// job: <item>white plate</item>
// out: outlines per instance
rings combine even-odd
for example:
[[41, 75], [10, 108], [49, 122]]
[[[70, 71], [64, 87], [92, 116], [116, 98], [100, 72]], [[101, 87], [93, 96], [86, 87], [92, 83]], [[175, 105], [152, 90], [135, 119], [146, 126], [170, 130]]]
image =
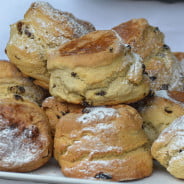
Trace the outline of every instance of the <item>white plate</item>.
[[[151, 25], [158, 26], [163, 33], [164, 31], [166, 43], [171, 47], [172, 51], [184, 51], [184, 24], [182, 24], [184, 13], [184, 3], [165, 4], [160, 2], [150, 1], [144, 1], [136, 0], [138, 1], [122, 0], [61, 0], [63, 1], [55, 0], [46, 0], [49, 2], [55, 7], [64, 11], [68, 11], [72, 13], [76, 16], [82, 19], [87, 20], [94, 24], [97, 29], [108, 29], [121, 23], [133, 18], [146, 18]], [[0, 172], [0, 179], [6, 179], [30, 181], [51, 183], [70, 184], [87, 184], [110, 183], [108, 182], [75, 179], [63, 177], [59, 167], [53, 159], [43, 167], [31, 173], [20, 173]], [[7, 58], [4, 52], [9, 36], [9, 25], [23, 18], [25, 12], [34, 0], [26, 0], [22, 1], [12, 0], [1, 1], [0, 12], [0, 20], [1, 24], [0, 29], [0, 59], [7, 59]], [[145, 184], [158, 184], [162, 183], [171, 184], [183, 184], [183, 181], [174, 178], [166, 172], [164, 168], [156, 165], [154, 169], [153, 175], [147, 178], [140, 180], [128, 182], [124, 182], [122, 183]], [[8, 183], [14, 184], [14, 181], [8, 181]], [[8, 180], [4, 180], [4, 184]]]
[[[62, 184], [110, 184], [108, 183], [116, 184], [120, 184], [117, 182], [113, 182], [99, 181], [82, 179], [70, 178], [64, 177], [60, 171], [60, 169], [58, 165], [54, 159], [51, 159], [48, 164], [47, 164], [43, 167], [33, 172], [28, 173], [24, 173], [4, 172], [0, 172], [0, 178], [5, 179], [19, 180], [28, 181], [51, 183]], [[162, 168], [159, 164], [155, 163], [154, 166], [154, 171], [152, 175], [152, 176], [143, 179], [132, 181], [127, 182], [123, 182], [123, 184], [159, 184], [163, 183], [170, 184], [183, 184], [183, 181], [175, 178], [168, 174], [163, 167]]]

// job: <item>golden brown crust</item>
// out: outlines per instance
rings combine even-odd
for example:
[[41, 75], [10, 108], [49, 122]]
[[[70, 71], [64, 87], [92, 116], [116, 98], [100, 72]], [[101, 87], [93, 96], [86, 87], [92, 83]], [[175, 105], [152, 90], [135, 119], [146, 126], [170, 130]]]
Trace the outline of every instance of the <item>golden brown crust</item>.
[[184, 90], [183, 92], [179, 91], [168, 91], [168, 95], [175, 100], [176, 100], [180, 102], [184, 103]]
[[23, 76], [21, 72], [16, 68], [16, 66], [8, 61], [4, 60], [0, 60], [0, 72], [1, 70], [0, 75], [0, 79], [3, 78], [8, 78], [21, 77]]
[[42, 104], [42, 108], [46, 114], [49, 120], [49, 122], [51, 129], [52, 136], [54, 137], [55, 133], [55, 129], [56, 125], [62, 117], [69, 113], [78, 113], [82, 112], [82, 106], [59, 101], [59, 100], [54, 97], [49, 97], [45, 99]]
[[45, 2], [34, 2], [24, 15], [24, 19], [19, 21], [11, 26], [10, 38], [6, 48], [7, 54], [11, 61], [25, 74], [48, 84], [49, 82], [49, 74], [46, 67], [47, 63], [47, 56], [46, 51], [58, 47], [64, 43], [81, 36], [87, 33], [95, 30], [94, 26], [88, 22], [77, 19], [72, 14], [55, 9], [49, 4]]
[[184, 52], [173, 52], [173, 53], [178, 60], [178, 61], [182, 61], [184, 58]]
[[5, 171], [22, 172], [26, 172], [34, 170], [40, 167], [46, 163], [50, 159], [52, 151], [52, 141], [50, 133], [50, 129], [48, 124], [48, 120], [43, 111], [36, 104], [26, 101], [23, 102], [11, 99], [1, 99], [0, 102], [0, 147], [1, 152], [0, 153], [1, 160], [0, 161], [0, 170]]
[[103, 30], [98, 31], [95, 31], [83, 36], [80, 38], [71, 41], [62, 45], [59, 49], [54, 51], [51, 50], [50, 54], [50, 58], [49, 58], [47, 67], [51, 70], [56, 68], [60, 68], [60, 64], [62, 66], [67, 66], [72, 68], [77, 67], [95, 67], [107, 65], [111, 64], [113, 60], [119, 57], [125, 53], [126, 51], [127, 53], [128, 48], [125, 48], [121, 41], [117, 36], [117, 35], [114, 31], [110, 30]]
[[163, 46], [164, 42], [163, 43], [164, 35], [159, 31], [158, 27], [154, 27], [150, 26], [147, 20], [142, 18], [143, 19], [133, 19], [127, 22], [121, 24], [113, 28], [112, 29], [116, 31], [121, 37], [126, 44], [130, 44], [130, 45], [135, 53], [139, 54], [143, 59], [157, 51]]
[[184, 89], [183, 83], [184, 81], [182, 75], [184, 71], [177, 60], [174, 55], [170, 50], [168, 46], [164, 42], [164, 34], [160, 31], [158, 27], [154, 27], [150, 25], [145, 19], [133, 19], [129, 21], [121, 24], [111, 29], [116, 31], [120, 36], [123, 39], [124, 43], [129, 44], [134, 52], [140, 55], [145, 66], [145, 73], [147, 73], [150, 79], [151, 89], [154, 90], [158, 90], [165, 89], [183, 91]]
[[33, 82], [34, 84], [39, 86], [47, 90], [49, 89], [49, 83], [46, 82], [41, 80], [34, 80]]
[[58, 161], [61, 167], [63, 174], [70, 177], [100, 179], [107, 179], [115, 181], [131, 180], [145, 177], [151, 174], [152, 170], [152, 159], [149, 152], [146, 149], [147, 139], [142, 129], [142, 120], [136, 110], [126, 105], [119, 105], [111, 108], [103, 107], [93, 107], [84, 109], [83, 114], [79, 113], [71, 113], [63, 117], [57, 125], [54, 146], [55, 157]]

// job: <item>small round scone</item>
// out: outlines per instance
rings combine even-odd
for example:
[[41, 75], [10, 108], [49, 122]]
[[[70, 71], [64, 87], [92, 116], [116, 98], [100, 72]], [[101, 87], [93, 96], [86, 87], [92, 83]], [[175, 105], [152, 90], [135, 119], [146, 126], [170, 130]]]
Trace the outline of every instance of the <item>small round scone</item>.
[[[184, 105], [183, 103], [172, 98], [168, 96], [169, 92], [165, 90], [161, 90], [156, 92], [155, 96], [145, 99], [137, 104], [137, 109], [143, 119], [143, 128], [150, 141], [150, 144], [154, 143], [153, 142], [165, 128], [169, 126], [175, 119], [183, 115], [184, 115]], [[184, 91], [183, 94], [184, 96]]]
[[34, 2], [27, 11], [24, 16], [24, 19], [19, 21], [16, 23], [11, 25], [11, 29], [10, 38], [6, 48], [6, 52], [11, 62], [12, 62], [25, 74], [39, 80], [38, 84], [48, 88], [49, 84], [49, 74], [46, 67], [47, 63], [47, 59], [46, 50], [49, 49], [56, 48], [62, 44], [75, 38], [77, 38], [91, 31], [94, 31], [95, 29], [93, 25], [85, 21], [80, 20], [74, 17], [72, 14], [55, 9], [49, 4], [45, 2]]
[[47, 94], [47, 92], [40, 87], [33, 84], [32, 80], [26, 77], [24, 77], [22, 73], [11, 63], [7, 61], [0, 61], [0, 72], [1, 70], [0, 77], [0, 99], [5, 98], [11, 98], [20, 99], [24, 100], [24, 99], [40, 104], [46, 96]]
[[166, 168], [169, 173], [177, 178], [184, 179], [184, 130], [184, 116], [181, 116], [172, 122], [172, 124], [162, 131], [160, 135], [153, 144], [151, 150], [153, 157], [162, 165]]
[[50, 82], [50, 92], [52, 96], [55, 96], [70, 103], [98, 106], [99, 105], [109, 105], [134, 102], [143, 98], [149, 93], [149, 81], [146, 76], [143, 75], [143, 68], [139, 56], [131, 52], [129, 46], [124, 44], [120, 37], [112, 30], [101, 30], [89, 33], [77, 39], [71, 41], [65, 44], [58, 49], [50, 52], [50, 57], [48, 61], [48, 69], [51, 73]]
[[48, 120], [46, 116], [40, 107], [33, 103], [26, 101], [23, 102], [11, 99], [1, 99], [0, 102], [0, 163], [0, 171], [26, 172], [31, 171], [36, 169], [40, 167], [46, 163], [50, 159], [52, 151], [52, 142], [49, 125], [48, 124]]
[[56, 131], [54, 143], [54, 154], [61, 167], [62, 172], [65, 176], [77, 178], [102, 179], [106, 180], [119, 181], [139, 179], [151, 175], [152, 171], [152, 159], [150, 151], [147, 147], [148, 140], [142, 129], [142, 119], [135, 109], [127, 105], [118, 105], [120, 106], [108, 107], [86, 107], [83, 111], [83, 113], [71, 113], [62, 117], [60, 121], [56, 126]]
[[63, 116], [69, 113], [78, 113], [82, 112], [83, 109], [82, 106], [74, 104], [70, 104], [65, 102], [62, 102], [57, 99], [54, 97], [49, 97], [45, 99], [42, 104], [42, 108], [46, 114], [49, 120], [49, 122], [51, 129], [52, 136], [54, 137], [55, 133], [55, 129], [56, 125]]
[[140, 55], [145, 66], [145, 72], [150, 78], [151, 89], [154, 90], [168, 89], [173, 91], [174, 90], [184, 91], [184, 84], [183, 86], [184, 80], [183, 76], [184, 74], [184, 67], [181, 67], [181, 64], [176, 58], [164, 41], [164, 34], [160, 31], [158, 27], [154, 27], [149, 24], [147, 20], [143, 19], [133, 19], [129, 21], [121, 24], [111, 29], [116, 31], [124, 41], [127, 44], [129, 44], [134, 52]]

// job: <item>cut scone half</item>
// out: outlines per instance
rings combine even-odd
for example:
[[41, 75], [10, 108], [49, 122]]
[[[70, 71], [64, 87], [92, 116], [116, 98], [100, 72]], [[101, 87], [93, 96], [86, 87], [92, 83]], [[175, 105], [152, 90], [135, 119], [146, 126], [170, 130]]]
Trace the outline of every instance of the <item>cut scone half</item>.
[[15, 64], [23, 73], [38, 80], [36, 83], [44, 87], [48, 88], [49, 84], [49, 74], [46, 67], [47, 63], [47, 59], [46, 52], [47, 49], [56, 48], [66, 42], [79, 37], [87, 33], [95, 30], [94, 26], [88, 22], [77, 19], [72, 14], [65, 12], [60, 11], [52, 7], [49, 3], [45, 2], [34, 2], [27, 11], [24, 16], [24, 19], [17, 22], [11, 25], [10, 38], [6, 48], [6, 52], [11, 62]]
[[86, 107], [82, 113], [70, 113], [62, 117], [58, 124], [56, 126], [56, 132], [54, 142], [54, 154], [56, 159], [59, 163], [63, 174], [68, 177], [90, 179], [97, 180], [118, 181], [133, 180], [143, 178], [152, 174], [152, 159], [150, 151], [147, 146], [148, 142], [147, 138], [142, 128], [142, 119], [135, 109], [127, 105], [118, 105], [120, 106], [106, 107], [102, 106], [94, 107]]
[[152, 146], [151, 151], [154, 158], [162, 165], [166, 168], [169, 173], [177, 178], [184, 179], [184, 171], [183, 173], [184, 167], [184, 119], [184, 115], [183, 115], [172, 122], [172, 124], [162, 131], [158, 138], [155, 141]]
[[48, 66], [47, 64], [48, 69], [51, 74], [50, 81], [50, 94], [70, 103], [88, 105], [108, 105], [134, 102], [143, 98], [149, 93], [149, 81], [143, 73], [144, 68], [143, 68], [140, 57], [136, 54], [131, 52], [129, 46], [124, 44], [120, 37], [113, 30], [102, 30], [92, 32], [80, 38], [71, 41], [65, 44], [58, 49], [54, 50], [49, 53]]
[[160, 31], [158, 27], [153, 27], [155, 26], [150, 25], [146, 19], [133, 19], [121, 24], [111, 29], [116, 31], [126, 44], [129, 44], [134, 52], [138, 54], [142, 57], [142, 61], [145, 66], [145, 73], [149, 76], [150, 80], [151, 88], [153, 90], [171, 90], [184, 91], [184, 85], [183, 87], [184, 79], [183, 77], [184, 73], [184, 69], [171, 51], [169, 47], [165, 44], [164, 39], [164, 34]]
[[0, 99], [0, 159], [0, 170], [2, 171], [23, 172], [27, 172], [32, 171], [42, 166], [51, 158], [52, 152], [52, 142], [48, 120], [46, 116], [40, 107], [34, 103], [26, 101], [23, 102], [18, 100], [10, 99]]

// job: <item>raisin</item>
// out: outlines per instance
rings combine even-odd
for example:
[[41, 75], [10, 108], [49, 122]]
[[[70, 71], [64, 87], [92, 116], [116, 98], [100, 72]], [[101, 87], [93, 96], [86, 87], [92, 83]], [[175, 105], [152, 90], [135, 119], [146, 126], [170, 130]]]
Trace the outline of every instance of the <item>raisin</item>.
[[155, 27], [154, 30], [155, 34], [157, 32], [160, 32], [159, 27]]
[[77, 73], [73, 72], [71, 72], [71, 76], [74, 77], [78, 76], [77, 75]]
[[163, 47], [164, 49], [169, 50], [170, 49], [168, 45], [164, 44]]
[[112, 179], [112, 176], [108, 174], [102, 173], [104, 172], [100, 172], [96, 174], [95, 177], [97, 179]]
[[129, 49], [131, 49], [131, 45], [127, 44], [126, 43], [126, 47]]
[[105, 96], [106, 94], [106, 92], [102, 90], [102, 91], [95, 93], [95, 95], [100, 96]]
[[157, 79], [157, 77], [155, 76], [149, 76], [149, 78], [153, 81]]
[[179, 153], [183, 152], [182, 148], [181, 150], [180, 148]]
[[14, 97], [16, 100], [19, 100], [23, 101], [23, 98], [19, 95], [15, 94]]
[[52, 88], [55, 88], [56, 86], [56, 84], [53, 84]]
[[65, 111], [61, 111], [61, 113], [63, 116], [69, 113], [69, 110]]
[[170, 114], [173, 112], [173, 111], [168, 108], [170, 107], [166, 107], [165, 106], [164, 111]]
[[17, 24], [17, 29], [19, 34], [22, 35], [23, 32], [22, 29], [23, 24], [20, 20]]
[[86, 107], [91, 105], [87, 102], [87, 101], [83, 100], [82, 105], [82, 106]]
[[7, 49], [3, 50], [5, 51], [5, 54], [7, 54]]
[[28, 29], [28, 28], [27, 26], [24, 32], [25, 36], [26, 34], [28, 38], [34, 39], [34, 37], [33, 33], [31, 33]]
[[58, 115], [56, 115], [57, 119], [60, 119], [60, 116]]
[[20, 60], [20, 58], [16, 55], [14, 55], [16, 59]]
[[109, 48], [109, 50], [112, 54], [113, 51], [113, 48], [111, 48], [113, 47]]
[[16, 94], [21, 94], [25, 93], [25, 88], [21, 86], [16, 85], [18, 86], [13, 86], [9, 87], [9, 91], [10, 91]]

